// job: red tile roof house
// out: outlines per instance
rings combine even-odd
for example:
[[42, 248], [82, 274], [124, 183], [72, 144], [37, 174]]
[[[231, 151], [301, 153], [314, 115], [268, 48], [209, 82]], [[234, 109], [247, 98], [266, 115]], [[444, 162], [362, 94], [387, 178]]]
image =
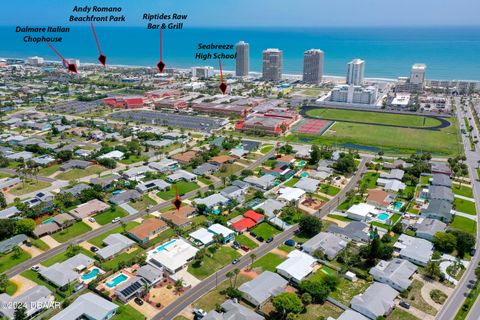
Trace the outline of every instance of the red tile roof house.
[[128, 109], [141, 108], [145, 105], [145, 101], [143, 97], [110, 97], [103, 100], [104, 104], [114, 107]]
[[243, 214], [244, 218], [241, 219], [233, 223], [232, 223], [231, 227], [233, 227], [237, 232], [241, 233], [251, 229], [252, 228], [263, 221], [264, 221], [264, 215], [258, 213], [252, 210], [249, 210]]

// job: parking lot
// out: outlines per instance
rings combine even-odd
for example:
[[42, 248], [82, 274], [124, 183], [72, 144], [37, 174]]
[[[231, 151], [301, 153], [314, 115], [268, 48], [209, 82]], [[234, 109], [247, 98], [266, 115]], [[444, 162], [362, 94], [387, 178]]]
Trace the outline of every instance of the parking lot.
[[228, 121], [224, 119], [198, 116], [192, 116], [168, 113], [158, 111], [144, 110], [135, 110], [133, 111], [121, 111], [113, 113], [109, 117], [115, 120], [126, 120], [145, 123], [162, 126], [168, 126], [209, 132], [209, 131], [218, 129], [224, 126]]

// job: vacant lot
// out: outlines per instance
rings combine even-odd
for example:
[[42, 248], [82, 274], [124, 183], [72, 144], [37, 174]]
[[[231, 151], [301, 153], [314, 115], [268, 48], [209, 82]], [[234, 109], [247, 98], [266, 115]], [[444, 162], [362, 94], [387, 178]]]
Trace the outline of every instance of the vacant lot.
[[83, 222], [79, 221], [81, 222], [76, 222], [70, 226], [58, 232], [51, 235], [55, 240], [61, 243], [65, 242], [69, 240], [87, 232], [91, 230], [90, 226], [89, 226]]
[[208, 248], [206, 254], [201, 264], [196, 263], [195, 261], [191, 263], [188, 267], [188, 272], [190, 273], [199, 279], [202, 280], [206, 278], [212, 274], [226, 265], [231, 263], [235, 258], [239, 258], [240, 254], [232, 248], [225, 246], [220, 246], [213, 254]]
[[235, 237], [235, 241], [237, 241], [240, 245], [244, 245], [251, 249], [258, 247], [257, 243], [251, 239], [244, 235], [238, 235]]
[[473, 198], [473, 195], [472, 188], [468, 186], [458, 184], [454, 184], [453, 183], [452, 188], [453, 193], [458, 195], [466, 197]]
[[168, 191], [163, 191], [156, 194], [161, 198], [165, 200], [173, 199], [175, 197], [177, 188], [178, 188], [178, 194], [181, 195], [200, 188], [198, 184], [194, 182], [186, 182], [182, 181], [176, 183], [172, 185]]
[[449, 227], [449, 229], [462, 231], [473, 234], [474, 236], [476, 233], [476, 222], [470, 219], [460, 216], [454, 216], [453, 220]]
[[20, 249], [18, 253], [16, 255], [14, 251], [13, 251], [9, 253], [0, 255], [0, 273], [1, 273], [11, 268], [16, 265], [21, 263], [31, 258], [31, 256], [26, 252]]
[[156, 205], [156, 202], [147, 195], [144, 195], [143, 197], [135, 201], [130, 202], [129, 205], [138, 211], [141, 211], [147, 209], [147, 207]]
[[382, 124], [415, 127], [433, 127], [442, 124], [439, 120], [427, 117], [412, 115], [405, 115], [376, 112], [371, 112], [351, 110], [332, 109], [324, 108], [320, 108], [318, 109], [307, 111], [307, 115], [327, 120], [349, 121], [376, 124]]
[[72, 169], [68, 171], [61, 173], [55, 177], [61, 180], [74, 180], [82, 178], [88, 176], [98, 174], [106, 170], [106, 168], [102, 166], [98, 165], [94, 165], [84, 169]]
[[276, 267], [283, 262], [286, 258], [275, 254], [270, 252], [261, 258], [260, 258], [253, 263], [253, 268], [261, 268], [263, 272], [264, 271], [267, 271], [276, 272]]
[[454, 205], [454, 210], [462, 212], [468, 214], [472, 215], [476, 215], [476, 211], [475, 204], [474, 202], [458, 198], [455, 198], [453, 203]]
[[269, 239], [269, 238], [274, 236], [279, 233], [280, 233], [280, 231], [271, 225], [265, 222], [263, 222], [251, 230], [256, 234], [256, 235], [261, 237], [265, 240]]
[[110, 223], [113, 219], [117, 217], [121, 218], [127, 216], [127, 212], [120, 207], [116, 206], [115, 206], [110, 209], [104, 212], [99, 214], [94, 217], [97, 223], [101, 224], [99, 225], [104, 225]]
[[9, 194], [10, 193], [16, 196], [20, 196], [26, 194], [37, 191], [38, 190], [46, 188], [51, 186], [51, 184], [47, 182], [42, 181], [38, 181], [34, 179], [24, 182], [23, 184], [22, 182], [18, 184], [14, 187], [9, 190]]

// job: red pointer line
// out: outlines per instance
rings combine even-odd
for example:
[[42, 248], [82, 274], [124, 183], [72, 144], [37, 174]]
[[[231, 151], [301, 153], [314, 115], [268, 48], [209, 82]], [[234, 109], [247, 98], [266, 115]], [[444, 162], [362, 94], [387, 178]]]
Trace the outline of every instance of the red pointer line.
[[220, 58], [219, 61], [219, 65], [220, 71], [221, 83], [222, 83], [224, 82], [223, 77], [222, 64]]
[[162, 56], [163, 56], [162, 51], [163, 53], [163, 39], [162, 30], [160, 27], [160, 61], [163, 61]]
[[97, 36], [93, 23], [91, 21], [90, 25], [91, 23], [91, 26], [94, 36], [96, 43], [99, 53], [99, 54], [103, 54], [102, 53], [99, 42]]
[[62, 55], [48, 42], [47, 43], [47, 44], [58, 56], [62, 61], [63, 63], [67, 64], [66, 58], [65, 60]]

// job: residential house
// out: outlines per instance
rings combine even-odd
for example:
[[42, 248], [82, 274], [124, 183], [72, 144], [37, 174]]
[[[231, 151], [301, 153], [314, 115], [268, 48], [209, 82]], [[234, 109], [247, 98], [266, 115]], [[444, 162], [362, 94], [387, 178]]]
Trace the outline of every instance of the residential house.
[[254, 151], [258, 149], [260, 147], [261, 143], [261, 142], [249, 140], [243, 140], [242, 139], [241, 144], [245, 150], [250, 151]]
[[140, 243], [146, 243], [156, 237], [160, 233], [168, 228], [167, 222], [159, 219], [153, 218], [151, 219], [147, 219], [143, 220], [141, 224], [128, 231], [128, 235], [135, 240]]
[[191, 150], [185, 152], [176, 154], [171, 157], [172, 159], [176, 161], [182, 165], [186, 165], [190, 164], [191, 161], [199, 155], [200, 154], [196, 151]]
[[163, 267], [167, 272], [171, 274], [175, 274], [186, 266], [188, 262], [192, 260], [195, 256], [198, 249], [193, 246], [188, 242], [181, 238], [176, 238], [165, 243], [160, 246], [161, 250], [155, 249], [148, 252], [147, 262], [155, 267]]
[[400, 292], [407, 290], [413, 281], [412, 277], [418, 268], [417, 266], [410, 262], [403, 259], [395, 258], [389, 261], [381, 260], [375, 267], [371, 268], [370, 273], [376, 281], [386, 284], [390, 286], [394, 289]]
[[345, 240], [334, 234], [325, 232], [321, 232], [305, 242], [302, 246], [303, 251], [311, 255], [318, 250], [323, 253], [325, 257], [329, 260], [333, 260], [342, 250], [346, 248], [347, 244]]
[[368, 320], [368, 318], [357, 312], [350, 309], [346, 309], [337, 319], [331, 318], [333, 317], [328, 317], [327, 320]]
[[26, 235], [22, 234], [18, 234], [0, 242], [0, 254], [4, 254], [12, 250], [16, 247], [21, 245], [28, 241], [28, 237]]
[[445, 222], [450, 222], [452, 219], [452, 203], [448, 201], [439, 199], [432, 199], [428, 204], [427, 208], [421, 209], [421, 217], [436, 219]]
[[379, 317], [387, 315], [392, 311], [395, 305], [395, 301], [394, 301], [398, 294], [396, 290], [385, 284], [377, 282], [374, 282], [364, 293], [354, 296], [351, 301], [351, 308], [366, 316], [369, 319], [375, 320]]
[[317, 171], [321, 172], [325, 172], [329, 175], [333, 174], [333, 170], [334, 171], [332, 167], [335, 163], [335, 161], [329, 160], [319, 160], [317, 168]]
[[79, 277], [79, 272], [83, 271], [89, 268], [94, 265], [94, 260], [81, 253], [59, 263], [58, 262], [48, 267], [40, 267], [39, 274], [46, 280], [57, 287], [60, 288], [64, 287], [69, 284], [77, 281]]
[[30, 159], [33, 161], [38, 165], [43, 166], [47, 166], [52, 163], [56, 161], [57, 160], [53, 157], [49, 155], [45, 155], [37, 157]]
[[432, 162], [430, 163], [431, 167], [431, 172], [434, 173], [442, 174], [450, 176], [452, 175], [452, 171], [451, 170], [446, 164], [434, 162]]
[[298, 188], [284, 187], [279, 189], [278, 193], [279, 193], [277, 200], [287, 203], [293, 203], [298, 205], [302, 200], [303, 202], [306, 192], [303, 190]]
[[232, 300], [228, 300], [220, 305], [223, 312], [220, 313], [215, 310], [208, 312], [206, 316], [201, 319], [206, 320], [264, 320], [265, 318], [239, 303]]
[[214, 234], [208, 231], [207, 229], [203, 228], [198, 228], [198, 229], [191, 233], [189, 235], [190, 240], [196, 245], [206, 247], [214, 243]]
[[447, 225], [443, 222], [437, 219], [423, 218], [424, 219], [419, 219], [413, 228], [416, 232], [416, 237], [424, 239], [429, 241], [433, 241], [433, 236], [438, 232], [445, 232]]
[[218, 171], [219, 167], [216, 165], [207, 162], [202, 164], [193, 170], [192, 172], [197, 175], [203, 176], [211, 174], [217, 171]]
[[86, 190], [92, 188], [88, 185], [83, 183], [79, 183], [81, 184], [78, 184], [69, 188], [63, 189], [62, 189], [60, 193], [62, 194], [66, 194], [70, 193], [72, 196], [77, 197], [80, 195], [83, 190]]
[[247, 194], [248, 188], [248, 184], [246, 188], [241, 188], [235, 185], [231, 185], [226, 187], [220, 191], [220, 194], [227, 198], [231, 199], [229, 200], [234, 200], [242, 204], [245, 200], [245, 195]]
[[288, 280], [298, 284], [312, 272], [316, 263], [316, 259], [309, 255], [305, 253], [298, 250], [292, 250], [288, 255], [288, 259], [282, 262], [276, 269], [278, 273], [288, 279]]
[[112, 203], [118, 205], [135, 200], [136, 200], [142, 197], [142, 196], [138, 191], [134, 190], [127, 190], [115, 195], [111, 196], [109, 200]]
[[433, 251], [433, 244], [427, 240], [413, 237], [402, 233], [393, 247], [399, 252], [399, 256], [410, 261], [415, 264], [422, 266], [425, 266], [431, 258]]
[[235, 232], [232, 230], [220, 224], [216, 223], [208, 227], [208, 231], [213, 234], [216, 235], [221, 235], [222, 237], [222, 243], [227, 243], [234, 239], [235, 237]]
[[433, 174], [433, 176], [430, 180], [430, 184], [434, 186], [441, 186], [449, 188], [453, 187], [452, 186], [452, 181], [448, 175], [442, 174]]
[[173, 171], [178, 169], [178, 163], [176, 160], [165, 158], [164, 158], [157, 162], [150, 162], [148, 165], [150, 168], [162, 173]]
[[295, 145], [293, 146], [293, 150], [295, 153], [295, 158], [306, 160], [310, 159], [311, 150], [311, 146], [309, 145]]
[[138, 167], [134, 167], [127, 170], [123, 172], [123, 177], [124, 177], [129, 180], [133, 180], [138, 181], [144, 178], [145, 174], [148, 172], [154, 172], [154, 170], [147, 166], [140, 166]]
[[121, 151], [117, 150], [113, 150], [113, 151], [107, 153], [99, 156], [98, 159], [107, 159], [122, 160], [124, 157], [124, 153]]
[[192, 221], [191, 221], [190, 217], [196, 214], [196, 210], [193, 206], [185, 205], [187, 206], [183, 206], [178, 210], [172, 210], [162, 214], [160, 217], [161, 219], [174, 226], [182, 228], [187, 226], [191, 224]]
[[76, 320], [80, 319], [99, 320], [107, 320], [112, 318], [116, 313], [119, 307], [119, 306], [94, 293], [88, 292], [88, 293], [81, 295], [72, 303], [67, 307], [49, 319], [52, 320]]
[[46, 287], [42, 285], [36, 285], [15, 296], [11, 296], [6, 293], [0, 293], [0, 304], [3, 308], [0, 308], [0, 318], [4, 317], [11, 320], [15, 319], [15, 313], [16, 309], [15, 306], [20, 305], [24, 305], [27, 318], [33, 317], [45, 309], [54, 301], [54, 297], [51, 291]]
[[287, 165], [283, 164], [276, 164], [274, 168], [272, 169], [262, 168], [262, 174], [266, 174], [271, 175], [277, 178], [283, 177], [287, 179], [293, 176], [295, 172]]
[[277, 200], [271, 199], [266, 199], [263, 203], [253, 209], [262, 209], [264, 213], [265, 216], [269, 219], [276, 217], [277, 214], [281, 212], [282, 209], [286, 204]]
[[204, 198], [197, 198], [192, 201], [197, 205], [202, 204], [204, 204], [207, 208], [211, 209], [216, 206], [222, 206], [228, 204], [230, 200], [219, 193], [216, 193]]
[[295, 162], [295, 157], [291, 155], [285, 155], [276, 159], [276, 162], [279, 164], [283, 165], [287, 165], [287, 166]]
[[151, 192], [149, 191], [156, 190], [163, 191], [168, 190], [171, 186], [172, 185], [168, 183], [161, 179], [157, 179], [149, 181], [137, 185], [135, 189], [141, 193]]
[[6, 209], [0, 210], [0, 219], [6, 219], [11, 218], [15, 216], [20, 212], [16, 206], [11, 206], [13, 207], [7, 207]]
[[99, 185], [103, 189], [107, 189], [114, 186], [115, 182], [119, 179], [120, 179], [120, 176], [116, 174], [111, 174], [113, 175], [110, 175], [103, 177], [94, 178], [90, 180], [90, 184], [95, 185]]
[[307, 177], [303, 177], [293, 186], [296, 188], [298, 188], [304, 190], [305, 192], [309, 192], [314, 193], [316, 192], [320, 184], [320, 181], [318, 180]]
[[32, 152], [27, 151], [21, 151], [21, 152], [10, 154], [6, 156], [7, 159], [16, 161], [25, 160], [33, 159], [34, 155]]
[[170, 175], [166, 178], [168, 182], [174, 183], [180, 181], [193, 182], [197, 180], [197, 176], [194, 174], [184, 170], [179, 170]]
[[149, 265], [148, 264], [141, 267], [134, 273], [150, 286], [153, 286], [159, 282], [163, 279], [163, 268], [153, 267], [155, 266]]
[[115, 233], [107, 236], [103, 241], [104, 247], [100, 249], [96, 253], [97, 257], [103, 260], [107, 260], [118, 255], [119, 254], [128, 250], [132, 248], [135, 244], [133, 241], [119, 233]]
[[237, 232], [242, 233], [248, 230], [249, 230], [261, 222], [264, 221], [264, 215], [258, 213], [252, 210], [249, 210], [243, 214], [243, 218], [239, 217], [231, 223], [231, 227], [235, 229]]
[[430, 185], [428, 189], [428, 193], [427, 195], [428, 199], [433, 200], [444, 200], [453, 203], [454, 199], [454, 195], [451, 189], [447, 187], [442, 186], [438, 186]]
[[388, 208], [393, 201], [394, 200], [394, 196], [393, 196], [389, 193], [383, 190], [377, 189], [373, 189], [369, 190], [368, 195], [366, 200], [367, 204], [369, 204], [378, 207], [384, 208]]
[[0, 182], [0, 190], [2, 190], [6, 191], [21, 182], [21, 179], [17, 177], [13, 177], [15, 178], [9, 178], [1, 179]]
[[218, 155], [220, 156], [215, 156], [209, 159], [208, 162], [214, 165], [219, 166], [226, 164], [233, 163], [236, 159], [233, 157], [226, 155]]
[[284, 292], [289, 282], [279, 275], [275, 273], [269, 271], [265, 271], [253, 279], [249, 281], [242, 284], [238, 289], [242, 294], [242, 298], [257, 307], [264, 305], [267, 302], [273, 297]]
[[332, 233], [340, 237], [346, 241], [353, 241], [357, 243], [366, 243], [370, 240], [369, 229], [369, 225], [363, 222], [359, 221], [353, 221], [349, 223], [344, 227], [341, 227], [335, 224], [332, 224], [328, 226], [327, 232]]
[[406, 162], [406, 161], [400, 159], [398, 159], [393, 161], [393, 163], [388, 162], [384, 162], [382, 166], [386, 169], [391, 169], [406, 168], [411, 167], [411, 164]]
[[115, 295], [118, 299], [124, 303], [128, 303], [131, 299], [143, 294], [145, 289], [145, 283], [141, 277], [133, 276], [123, 283], [119, 285], [115, 288]]
[[247, 155], [250, 152], [246, 150], [241, 148], [233, 148], [235, 149], [231, 149], [229, 153], [230, 156], [236, 159], [240, 159]]
[[355, 204], [350, 207], [347, 211], [347, 217], [351, 219], [360, 221], [364, 221], [371, 215], [375, 215], [375, 217], [378, 213], [378, 211], [373, 205], [365, 203], [358, 203], [360, 204]]
[[253, 176], [245, 177], [243, 181], [250, 184], [251, 186], [259, 189], [265, 191], [272, 187], [273, 186], [276, 179], [274, 176], [270, 175], [264, 175], [260, 177]]
[[92, 162], [81, 160], [70, 160], [64, 163], [60, 166], [60, 170], [65, 171], [72, 169], [85, 169], [93, 164], [92, 163]]
[[78, 206], [70, 211], [69, 214], [76, 218], [76, 219], [81, 220], [95, 214], [101, 213], [110, 208], [111, 207], [107, 204], [97, 199], [93, 199], [91, 200]]

